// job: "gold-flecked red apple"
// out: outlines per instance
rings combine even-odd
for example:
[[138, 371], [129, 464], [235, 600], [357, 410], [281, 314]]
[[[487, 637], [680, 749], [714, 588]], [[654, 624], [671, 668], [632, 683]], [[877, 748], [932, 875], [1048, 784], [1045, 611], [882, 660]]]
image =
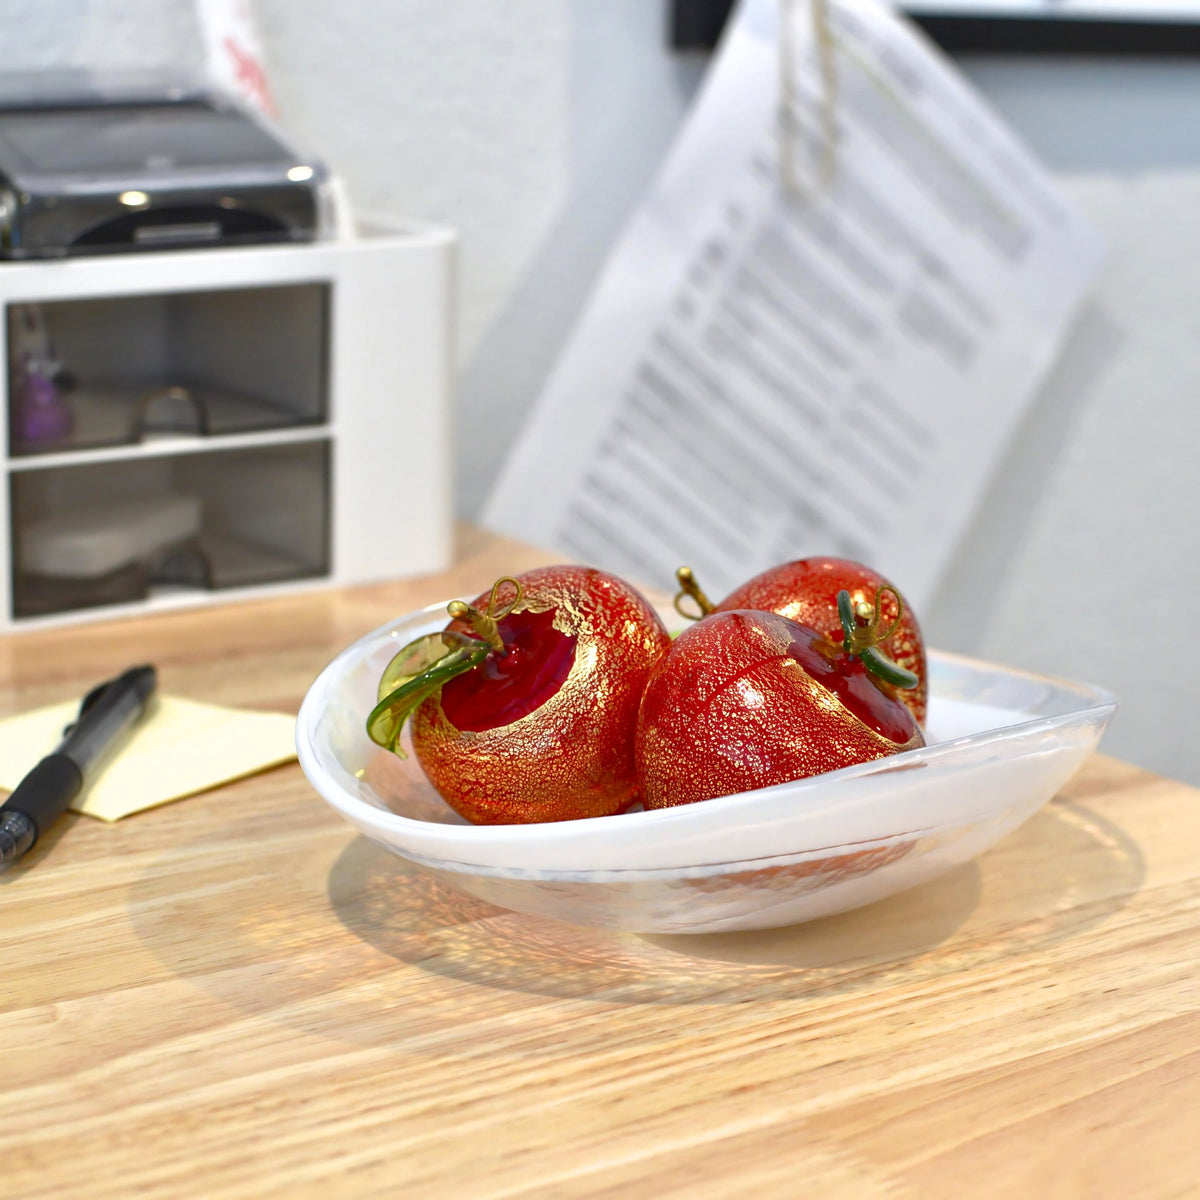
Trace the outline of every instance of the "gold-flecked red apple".
[[686, 594], [701, 614], [747, 609], [773, 612], [819, 631], [828, 641], [841, 642], [845, 636], [838, 613], [837, 598], [843, 589], [850, 594], [860, 643], [869, 639], [884, 657], [917, 676], [916, 687], [892, 691], [910, 710], [920, 725], [926, 721], [928, 699], [927, 660], [923, 636], [915, 614], [896, 588], [874, 569], [852, 560], [827, 557], [814, 557], [776, 565], [739, 586], [715, 606], [708, 602], [690, 570], [684, 566], [677, 573], [681, 589], [676, 606], [685, 616], [694, 616], [679, 605]]
[[647, 677], [671, 642], [656, 612], [636, 590], [610, 573], [587, 567], [560, 564], [504, 579], [469, 605], [456, 601], [449, 607], [453, 620], [444, 632], [418, 640], [397, 655], [380, 683], [381, 700], [368, 720], [368, 732], [380, 744], [397, 751], [400, 728], [409, 716], [416, 758], [437, 791], [458, 812], [475, 823], [526, 823], [608, 815], [632, 806], [640, 798], [634, 756], [637, 709]]
[[[755, 609], [711, 613], [683, 632], [651, 672], [640, 707], [636, 751], [644, 803], [648, 809], [675, 806], [774, 785], [899, 753], [925, 744], [921, 730], [909, 709], [881, 686], [875, 672], [882, 671], [889, 687], [916, 682], [914, 677], [875, 654], [854, 653], [811, 628], [774, 613]], [[848, 592], [838, 596], [842, 620], [849, 624], [855, 620]]]

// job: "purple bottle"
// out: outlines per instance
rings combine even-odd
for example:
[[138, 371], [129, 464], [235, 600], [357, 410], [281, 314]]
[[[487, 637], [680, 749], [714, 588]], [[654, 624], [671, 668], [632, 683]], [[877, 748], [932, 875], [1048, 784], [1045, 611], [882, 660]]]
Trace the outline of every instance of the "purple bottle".
[[14, 408], [14, 440], [19, 443], [41, 443], [62, 441], [70, 437], [74, 426], [73, 413], [52, 381], [35, 363], [28, 363], [16, 393]]

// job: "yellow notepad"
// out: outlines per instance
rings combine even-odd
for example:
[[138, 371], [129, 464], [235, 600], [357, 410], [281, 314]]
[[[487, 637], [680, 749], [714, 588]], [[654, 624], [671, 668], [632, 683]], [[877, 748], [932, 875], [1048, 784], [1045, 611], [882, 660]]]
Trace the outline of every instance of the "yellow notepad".
[[[103, 762], [91, 783], [70, 807], [76, 811], [110, 821], [238, 779], [295, 758], [293, 715], [240, 710], [169, 696], [158, 696], [128, 738]], [[33, 711], [0, 721], [0, 787], [11, 790], [38, 761], [58, 747], [64, 728], [77, 717], [78, 700]]]

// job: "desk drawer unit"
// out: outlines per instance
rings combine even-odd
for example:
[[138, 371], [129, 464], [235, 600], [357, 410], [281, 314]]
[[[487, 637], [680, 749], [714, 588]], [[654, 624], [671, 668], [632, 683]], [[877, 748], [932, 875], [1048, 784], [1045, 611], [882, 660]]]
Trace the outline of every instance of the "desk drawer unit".
[[372, 232], [350, 239], [304, 245], [175, 252], [0, 266], [0, 301], [5, 308], [6, 369], [0, 371], [8, 419], [0, 503], [0, 563], [5, 592], [0, 628], [194, 603], [288, 587], [351, 583], [434, 571], [448, 564], [453, 533], [448, 410], [453, 236], [443, 230]]

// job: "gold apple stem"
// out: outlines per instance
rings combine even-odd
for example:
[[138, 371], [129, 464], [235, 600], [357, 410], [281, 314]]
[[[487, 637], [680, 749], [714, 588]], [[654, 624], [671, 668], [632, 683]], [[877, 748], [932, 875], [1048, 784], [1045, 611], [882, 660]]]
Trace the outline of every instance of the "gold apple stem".
[[[675, 573], [681, 590], [675, 595], [673, 603], [675, 610], [687, 620], [698, 620], [715, 612], [714, 607], [698, 584], [691, 568], [687, 566], [680, 566]], [[693, 601], [698, 611], [694, 612], [684, 607], [683, 602], [687, 597]]]
[[[877, 589], [873, 605], [863, 602], [855, 606], [856, 627], [845, 646], [852, 654], [877, 645], [889, 639], [899, 626], [903, 617], [904, 609], [903, 597], [890, 585], [886, 584]], [[879, 628], [882, 617], [883, 598], [885, 594], [890, 594], [895, 600], [897, 607], [897, 613], [891, 624], [882, 633]]]
[[[523, 594], [522, 584], [514, 577], [500, 577], [492, 587], [485, 611], [459, 600], [451, 601], [446, 608], [450, 616], [469, 625], [475, 634], [489, 645], [492, 650], [501, 655], [506, 654], [506, 648], [498, 629], [498, 621], [512, 612], [521, 601]], [[500, 607], [496, 607], [499, 590], [504, 583], [511, 583], [515, 591], [512, 599]]]

